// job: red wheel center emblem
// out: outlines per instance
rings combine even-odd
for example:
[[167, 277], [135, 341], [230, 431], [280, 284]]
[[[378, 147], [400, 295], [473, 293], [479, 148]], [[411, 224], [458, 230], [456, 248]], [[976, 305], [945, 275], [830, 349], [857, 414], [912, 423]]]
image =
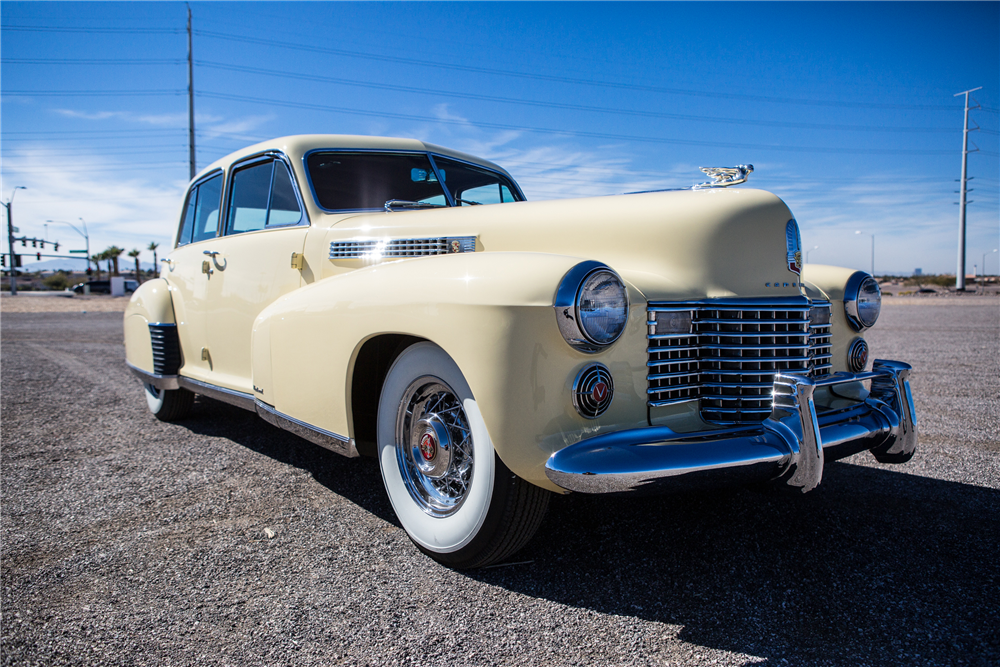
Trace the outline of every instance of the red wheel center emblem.
[[436, 442], [434, 437], [429, 433], [425, 433], [420, 440], [419, 447], [421, 454], [425, 460], [429, 461], [434, 458], [436, 451]]
[[603, 382], [599, 382], [594, 385], [592, 392], [592, 397], [596, 402], [600, 403], [605, 399], [607, 395], [608, 389], [607, 385]]

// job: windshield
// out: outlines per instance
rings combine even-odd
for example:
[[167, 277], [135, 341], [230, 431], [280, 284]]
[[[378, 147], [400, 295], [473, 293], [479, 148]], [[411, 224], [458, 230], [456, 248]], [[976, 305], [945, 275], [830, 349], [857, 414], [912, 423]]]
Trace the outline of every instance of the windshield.
[[319, 206], [328, 210], [382, 209], [391, 202], [394, 208], [446, 206], [450, 205], [438, 176], [449, 189], [455, 205], [475, 205], [510, 202], [520, 200], [516, 187], [501, 174], [442, 157], [435, 157], [437, 173], [426, 154], [349, 153], [351, 152], [312, 152], [306, 160], [310, 178]]
[[441, 157], [435, 157], [435, 163], [455, 201], [456, 205], [477, 205], [518, 201], [513, 194], [515, 190], [510, 182], [500, 174], [460, 162]]

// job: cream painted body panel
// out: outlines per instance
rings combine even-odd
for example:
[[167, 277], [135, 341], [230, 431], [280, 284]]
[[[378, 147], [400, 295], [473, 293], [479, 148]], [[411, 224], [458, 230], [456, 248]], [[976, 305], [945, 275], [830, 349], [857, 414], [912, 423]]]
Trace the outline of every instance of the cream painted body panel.
[[170, 286], [182, 356], [181, 374], [196, 380], [213, 383], [210, 362], [202, 358], [201, 351], [207, 344], [208, 322], [208, 301], [210, 276], [202, 272], [203, 262], [210, 259], [203, 254], [211, 240], [189, 244], [173, 250], [168, 256], [167, 270], [160, 275]]
[[[354, 359], [362, 344], [375, 333], [400, 333], [427, 339], [439, 345], [455, 360], [472, 389], [498, 454], [515, 473], [533, 483], [556, 490], [544, 475], [543, 464], [551, 453], [590, 434], [645, 425], [645, 304], [636, 290], [630, 290], [632, 306], [625, 335], [600, 356], [579, 353], [566, 344], [557, 328], [553, 302], [557, 283], [581, 258], [535, 253], [471, 253], [393, 261], [319, 282], [287, 296], [260, 314], [256, 331], [265, 331], [270, 346], [272, 399], [278, 411], [336, 433], [353, 433], [349, 395]], [[583, 366], [599, 358], [615, 375], [615, 398], [610, 410], [597, 420], [586, 420], [574, 410], [570, 399], [573, 380]]]

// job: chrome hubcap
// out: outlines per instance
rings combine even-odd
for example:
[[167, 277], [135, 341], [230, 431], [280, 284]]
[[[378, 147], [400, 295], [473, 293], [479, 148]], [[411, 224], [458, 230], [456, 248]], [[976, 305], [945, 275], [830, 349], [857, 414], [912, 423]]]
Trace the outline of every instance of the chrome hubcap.
[[412, 498], [425, 513], [437, 517], [449, 516], [459, 508], [467, 495], [471, 482], [474, 462], [472, 438], [467, 417], [460, 401], [451, 388], [440, 379], [432, 376], [424, 376], [411, 383], [404, 393], [399, 408], [396, 430], [396, 446], [397, 460], [404, 483]]

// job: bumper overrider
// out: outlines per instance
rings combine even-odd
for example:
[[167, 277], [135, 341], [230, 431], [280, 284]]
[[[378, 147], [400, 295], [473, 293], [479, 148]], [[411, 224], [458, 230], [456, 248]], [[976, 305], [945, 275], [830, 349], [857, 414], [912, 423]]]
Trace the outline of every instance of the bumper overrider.
[[[880, 463], [904, 463], [912, 457], [917, 441], [917, 424], [909, 382], [910, 366], [899, 361], [875, 360], [872, 372], [844, 373], [815, 378], [792, 374], [778, 374], [774, 376], [772, 412], [762, 424], [680, 434], [666, 427], [652, 427], [620, 431], [589, 438], [552, 454], [545, 466], [549, 480], [567, 490], [588, 493], [670, 492], [709, 487], [772, 482], [803, 494], [817, 487], [822, 479], [824, 461], [836, 460], [869, 449]], [[872, 381], [868, 397], [850, 406], [818, 413], [812, 396], [817, 388], [868, 380]]]

